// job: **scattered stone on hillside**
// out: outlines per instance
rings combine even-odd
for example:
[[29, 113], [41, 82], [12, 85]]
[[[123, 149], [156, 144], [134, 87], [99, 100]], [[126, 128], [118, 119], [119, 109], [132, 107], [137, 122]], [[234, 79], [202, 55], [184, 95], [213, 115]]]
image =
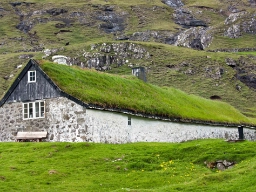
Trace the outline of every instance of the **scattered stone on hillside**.
[[45, 58], [51, 56], [51, 55], [56, 53], [60, 50], [58, 49], [54, 48], [56, 49], [44, 49], [43, 51], [44, 55], [43, 58]]
[[45, 11], [47, 12], [47, 13], [53, 16], [56, 16], [61, 14], [69, 12], [68, 11], [68, 10], [60, 8], [53, 8]]
[[236, 163], [232, 161], [222, 160], [216, 160], [218, 161], [208, 162], [204, 162], [209, 169], [215, 169], [215, 168], [219, 170], [223, 171], [227, 169], [233, 168]]
[[176, 23], [186, 28], [196, 27], [200, 26], [207, 27], [207, 25], [204, 21], [200, 20], [199, 20], [195, 18], [194, 17], [188, 9], [182, 8], [180, 8], [175, 10], [173, 16], [174, 16], [175, 22]]
[[256, 6], [256, 0], [248, 0], [251, 5], [252, 6]]
[[228, 28], [226, 32], [225, 31], [224, 36], [226, 36], [230, 38], [238, 38], [242, 35], [240, 27], [240, 25], [232, 25], [232, 26]]
[[[256, 34], [256, 17], [255, 19], [256, 14], [250, 15], [245, 11], [241, 11], [243, 12], [234, 13], [230, 14], [228, 18], [225, 20], [225, 24], [229, 26], [224, 33], [224, 37], [225, 36], [232, 38], [237, 38], [243, 35], [243, 33], [252, 34]], [[244, 17], [248, 18], [245, 20], [241, 20], [241, 18], [245, 18]]]
[[217, 169], [222, 171], [226, 169], [224, 165], [222, 164], [224, 163], [217, 163]]
[[182, 7], [184, 4], [180, 1], [182, 0], [162, 0], [163, 3], [171, 7], [175, 8]]
[[59, 23], [55, 24], [55, 27], [58, 28], [62, 28], [66, 27], [66, 24], [62, 23]]
[[235, 22], [239, 19], [243, 17], [243, 16], [247, 14], [247, 12], [246, 11], [242, 11], [242, 12], [235, 13], [231, 13], [228, 17], [227, 19], [226, 17], [225, 23], [224, 21], [225, 25], [227, 25], [231, 24]]
[[109, 33], [115, 32], [122, 31], [125, 29], [125, 20], [126, 14], [124, 13], [119, 14], [114, 12], [112, 7], [111, 10], [109, 8], [105, 7], [105, 9], [101, 10], [104, 12], [97, 14], [96, 19], [97, 19], [103, 22], [99, 26], [99, 28], [103, 30], [104, 32]]
[[207, 66], [205, 69], [205, 77], [210, 78], [212, 78], [216, 80], [220, 79], [224, 73], [224, 69], [220, 67]]
[[10, 2], [12, 3], [8, 3], [14, 7], [19, 6], [21, 6], [23, 3], [25, 6], [29, 6], [34, 4], [36, 3], [30, 2]]
[[247, 85], [248, 87], [256, 89], [256, 74], [253, 72], [256, 71], [255, 60], [255, 58], [253, 57], [245, 57], [241, 56], [237, 62], [237, 66], [235, 67], [236, 73], [235, 77], [243, 83]]
[[241, 90], [242, 87], [240, 85], [236, 84], [236, 88], [238, 91], [242, 91]]
[[33, 57], [35, 55], [29, 54], [23, 54], [19, 56], [19, 59], [29, 59]]
[[93, 50], [96, 52], [84, 52], [83, 54], [84, 60], [79, 59], [75, 58], [70, 58], [70, 64], [82, 66], [81, 67], [95, 68], [97, 70], [107, 70], [111, 69], [111, 66], [115, 67], [119, 67], [125, 64], [130, 65], [129, 60], [132, 59], [147, 59], [151, 58], [149, 53], [146, 49], [139, 45], [132, 43], [114, 43], [108, 44], [105, 43], [101, 44], [97, 44], [91, 45], [91, 50]]
[[236, 65], [236, 61], [231, 58], [226, 58], [226, 64], [231, 67], [233, 68], [236, 67], [237, 63]]

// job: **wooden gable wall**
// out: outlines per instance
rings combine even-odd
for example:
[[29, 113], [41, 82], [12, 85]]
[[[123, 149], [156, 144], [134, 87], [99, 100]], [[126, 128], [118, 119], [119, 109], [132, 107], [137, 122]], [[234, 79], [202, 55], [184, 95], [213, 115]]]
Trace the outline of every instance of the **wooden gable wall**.
[[[40, 100], [42, 99], [59, 97], [61, 94], [60, 90], [56, 90], [56, 88], [43, 76], [42, 72], [38, 70], [38, 68], [33, 65], [32, 65], [25, 74], [22, 78], [17, 86], [10, 95], [6, 101], [7, 103], [11, 102], [28, 101]], [[30, 70], [36, 71], [36, 82], [29, 83], [28, 80], [28, 71], [32, 71]]]

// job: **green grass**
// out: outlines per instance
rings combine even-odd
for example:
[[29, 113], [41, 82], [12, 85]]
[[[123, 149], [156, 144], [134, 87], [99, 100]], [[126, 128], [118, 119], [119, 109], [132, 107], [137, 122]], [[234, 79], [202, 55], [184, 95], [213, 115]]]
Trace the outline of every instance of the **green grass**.
[[216, 101], [207, 100], [197, 96], [192, 95], [188, 95], [183, 92], [173, 88], [161, 88], [144, 82], [132, 76], [128, 76], [129, 78], [123, 78], [119, 76], [102, 73], [91, 70], [82, 70], [81, 68], [59, 65], [46, 62], [40, 66], [57, 84], [61, 89], [75, 97], [85, 102], [99, 105], [108, 108], [128, 109], [132, 111], [146, 114], [164, 116], [171, 118], [178, 118], [184, 120], [188, 119], [214, 122], [237, 123], [252, 123], [249, 119], [244, 116], [238, 111], [227, 103]]
[[[30, 191], [46, 192], [49, 191], [84, 191], [93, 192], [124, 191], [141, 192], [150, 191], [154, 192], [173, 191], [191, 191], [196, 192], [207, 191], [211, 192], [220, 191], [226, 192], [239, 191], [255, 191], [256, 162], [255, 153], [256, 142], [228, 143], [222, 140], [200, 140], [190, 142], [173, 144], [167, 143], [140, 143], [116, 145], [112, 144], [76, 143], [1, 143], [0, 148], [0, 179], [1, 191], [17, 191], [21, 192]], [[235, 167], [231, 169], [223, 171], [218, 171], [215, 169], [208, 169], [204, 163], [219, 160], [236, 161]]]

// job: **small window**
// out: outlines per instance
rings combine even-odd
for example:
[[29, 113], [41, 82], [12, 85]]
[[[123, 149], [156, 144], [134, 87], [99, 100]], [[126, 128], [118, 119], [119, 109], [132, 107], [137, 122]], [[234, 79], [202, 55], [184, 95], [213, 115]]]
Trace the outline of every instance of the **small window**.
[[36, 82], [36, 71], [28, 71], [28, 82]]
[[39, 101], [41, 102], [36, 102], [24, 103], [23, 106], [23, 119], [29, 119], [40, 118], [44, 118], [45, 110], [45, 105], [44, 101]]
[[128, 125], [131, 125], [131, 116], [128, 116]]

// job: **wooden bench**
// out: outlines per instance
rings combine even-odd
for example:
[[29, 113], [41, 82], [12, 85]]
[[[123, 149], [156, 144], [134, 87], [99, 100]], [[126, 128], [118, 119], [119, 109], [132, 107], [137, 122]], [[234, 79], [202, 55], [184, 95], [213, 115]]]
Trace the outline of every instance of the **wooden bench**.
[[39, 142], [43, 140], [41, 139], [45, 139], [47, 136], [47, 132], [18, 132], [16, 137], [16, 141], [19, 142], [26, 142], [30, 141]]

